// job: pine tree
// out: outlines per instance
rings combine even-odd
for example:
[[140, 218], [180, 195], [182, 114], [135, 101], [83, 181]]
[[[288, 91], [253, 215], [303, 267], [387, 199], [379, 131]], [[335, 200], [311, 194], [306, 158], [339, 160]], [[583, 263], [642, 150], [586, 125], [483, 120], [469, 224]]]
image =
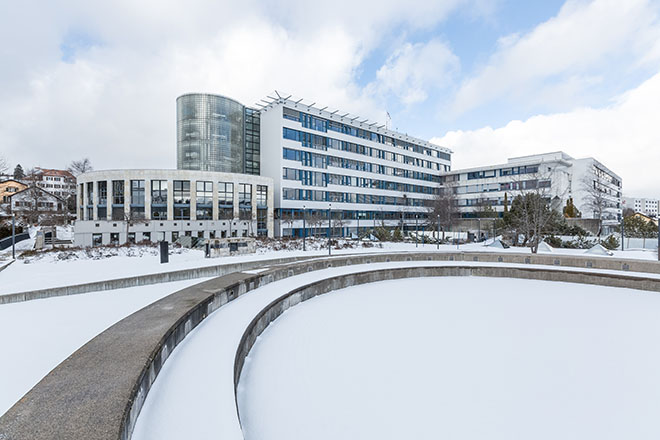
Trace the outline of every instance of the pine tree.
[[25, 175], [22, 166], [19, 164], [17, 164], [14, 170], [13, 177], [14, 175], [14, 179], [21, 179], [25, 178]]

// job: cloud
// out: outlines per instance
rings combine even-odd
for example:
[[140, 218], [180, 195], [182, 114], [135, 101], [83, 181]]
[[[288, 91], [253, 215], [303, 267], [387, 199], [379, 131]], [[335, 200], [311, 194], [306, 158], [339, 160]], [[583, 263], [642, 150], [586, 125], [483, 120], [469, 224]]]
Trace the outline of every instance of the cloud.
[[[658, 4], [645, 0], [595, 0], [590, 2], [569, 0], [561, 9], [557, 16], [539, 25], [525, 35], [514, 34], [500, 38], [498, 48], [484, 67], [461, 84], [451, 108], [454, 115], [460, 115], [496, 100], [511, 100], [550, 107], [544, 97], [565, 91], [565, 81], [589, 83], [595, 75], [594, 71], [626, 72], [635, 65], [655, 63], [660, 59], [660, 48], [657, 43], [660, 30], [658, 23]], [[573, 100], [568, 96], [561, 100], [563, 107], [577, 104], [581, 95], [586, 89], [576, 88]]]
[[660, 100], [660, 72], [637, 87], [615, 98], [609, 106], [602, 108], [580, 108], [569, 112], [535, 116], [523, 121], [513, 121], [499, 128], [486, 127], [471, 131], [451, 131], [442, 137], [430, 141], [454, 150], [453, 165], [454, 169], [490, 164], [503, 163], [510, 157], [562, 150], [574, 157], [595, 157], [623, 178], [624, 194], [654, 197], [660, 197], [660, 174], [654, 169], [660, 162], [660, 131], [658, 127], [658, 104]]
[[376, 73], [376, 82], [370, 85], [380, 94], [392, 93], [405, 104], [409, 105], [421, 102], [427, 99], [429, 90], [442, 88], [451, 83], [459, 68], [460, 62], [445, 43], [438, 39], [433, 39], [425, 43], [406, 43], [390, 56], [385, 63]]
[[344, 1], [315, 3], [299, 0], [285, 2], [246, 0], [239, 3], [196, 0], [184, 2], [118, 0], [108, 3], [68, 0], [57, 3], [28, 0], [12, 4], [10, 13], [0, 15], [0, 32], [3, 40], [15, 42], [0, 47], [4, 67], [0, 71], [0, 149], [11, 163], [21, 162], [25, 166], [64, 167], [70, 161], [88, 155], [96, 168], [127, 167], [175, 167], [175, 97], [186, 92], [212, 92], [230, 96], [249, 105], [277, 89], [374, 119], [382, 117], [379, 103], [356, 82], [356, 73], [367, 55], [378, 47], [393, 28], [404, 26], [410, 30], [431, 28], [468, 0], [416, 1], [405, 3], [389, 0], [374, 4]]

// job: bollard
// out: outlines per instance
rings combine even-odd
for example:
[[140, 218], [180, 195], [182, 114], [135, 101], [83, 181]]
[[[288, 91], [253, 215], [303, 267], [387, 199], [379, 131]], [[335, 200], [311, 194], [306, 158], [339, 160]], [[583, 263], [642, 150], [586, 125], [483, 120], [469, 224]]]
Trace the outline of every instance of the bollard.
[[160, 244], [160, 262], [161, 264], [166, 263], [168, 263], [169, 259], [169, 251], [168, 242], [166, 241], [161, 241]]

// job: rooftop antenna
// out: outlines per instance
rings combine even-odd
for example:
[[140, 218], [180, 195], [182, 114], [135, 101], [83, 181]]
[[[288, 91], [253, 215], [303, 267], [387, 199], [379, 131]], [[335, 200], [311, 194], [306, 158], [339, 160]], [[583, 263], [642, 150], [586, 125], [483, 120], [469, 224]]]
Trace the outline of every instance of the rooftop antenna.
[[385, 123], [386, 130], [390, 130], [392, 120], [391, 116], [387, 110], [386, 112], [386, 125]]

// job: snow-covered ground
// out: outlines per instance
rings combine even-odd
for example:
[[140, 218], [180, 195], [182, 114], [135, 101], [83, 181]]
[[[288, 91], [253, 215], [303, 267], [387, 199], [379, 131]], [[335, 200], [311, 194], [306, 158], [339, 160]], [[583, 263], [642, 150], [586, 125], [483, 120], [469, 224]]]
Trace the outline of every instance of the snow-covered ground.
[[149, 304], [161, 298], [191, 285], [204, 281], [204, 279], [198, 279], [108, 291], [44, 299], [25, 302], [0, 305], [0, 389], [0, 416], [4, 413], [57, 365], [95, 336], [118, 321]]
[[[205, 259], [202, 250], [174, 249], [168, 264], [160, 264], [157, 248], [136, 246], [128, 248], [93, 248], [82, 250], [47, 252], [23, 259], [20, 259], [0, 273], [0, 295], [11, 293], [91, 282], [212, 265], [229, 264], [234, 262], [262, 260], [283, 257], [310, 256], [327, 256], [326, 240], [308, 240], [308, 249], [305, 253], [301, 249], [301, 241], [285, 243], [274, 241], [266, 245], [255, 254], [239, 256]], [[435, 253], [437, 246], [429, 244], [399, 243], [386, 242], [382, 243], [366, 243], [368, 247], [333, 249], [333, 256], [358, 252], [427, 251]], [[457, 250], [475, 252], [501, 252], [530, 253], [529, 248], [518, 248], [500, 249], [484, 246], [482, 242], [457, 246], [451, 245], [440, 245], [439, 250], [443, 252], [452, 252]], [[657, 259], [656, 252], [647, 250], [614, 251], [614, 257], [653, 260]], [[584, 255], [585, 250], [575, 249], [555, 249], [552, 254]], [[345, 242], [341, 242], [339, 247], [348, 246]]]
[[[326, 338], [336, 331], [339, 340], [344, 341], [343, 320], [346, 312], [349, 328], [363, 345], [358, 357], [340, 359], [347, 366], [369, 361], [371, 354], [381, 361], [380, 351], [389, 349], [390, 361], [397, 361], [399, 380], [429, 371], [419, 362], [428, 362], [438, 340], [454, 342], [445, 361], [464, 356], [476, 356], [478, 350], [485, 353], [479, 364], [464, 366], [470, 374], [478, 374], [484, 363], [495, 363], [498, 372], [506, 368], [506, 361], [537, 368], [534, 356], [526, 358], [531, 343], [547, 346], [548, 362], [553, 368], [562, 366], [554, 346], [575, 331], [575, 341], [591, 341], [598, 347], [612, 346], [612, 353], [601, 355], [615, 359], [631, 354], [629, 367], [640, 360], [634, 357], [641, 354], [622, 347], [628, 337], [640, 337], [630, 345], [639, 349], [654, 342], [660, 332], [660, 296], [646, 292], [590, 286], [507, 279], [458, 278], [424, 279], [424, 286], [402, 280], [400, 285], [380, 283], [374, 288], [384, 296], [376, 298], [372, 292], [354, 304], [332, 305], [322, 319], [327, 328]], [[243, 439], [243, 434], [237, 420], [233, 389], [234, 355], [244, 329], [261, 309], [285, 292], [323, 277], [393, 267], [433, 265], [437, 262], [382, 263], [335, 268], [299, 275], [275, 282], [250, 292], [216, 311], [198, 326], [171, 354], [147, 397], [132, 437], [136, 440], [194, 438]], [[298, 386], [317, 390], [321, 385], [305, 381], [295, 385], [296, 377], [267, 377], [275, 382], [262, 396], [254, 385], [271, 363], [256, 351], [248, 358], [239, 390], [244, 425], [251, 439], [287, 437], [261, 437], [263, 425], [258, 421], [269, 419], [254, 400], [265, 399], [263, 404], [274, 404], [274, 393], [280, 392], [282, 398], [299, 391]], [[322, 363], [341, 353], [340, 346], [327, 343], [326, 339], [309, 342], [320, 351], [292, 353], [296, 347], [282, 348], [280, 339], [275, 344], [290, 361], [308, 366], [313, 362]], [[310, 427], [301, 418], [308, 413], [299, 411], [298, 405], [321, 409], [314, 396], [306, 396], [299, 402], [279, 401], [278, 413], [289, 412], [286, 420], [296, 419], [291, 426]], [[324, 437], [321, 433], [327, 425], [319, 424], [315, 433], [295, 434], [288, 438], [380, 438], [380, 430], [369, 431], [363, 436], [339, 435]], [[366, 312], [360, 321], [357, 307], [372, 307], [388, 316], [387, 326], [401, 330], [401, 335], [379, 328], [383, 320], [369, 321], [375, 312]], [[433, 432], [432, 419], [412, 421], [408, 434], [396, 438], [421, 438], [416, 427], [423, 422], [423, 428]], [[569, 351], [580, 365], [587, 362], [574, 348], [590, 353], [588, 347], [573, 347]], [[525, 385], [532, 386], [544, 370], [528, 373]], [[407, 333], [404, 327], [410, 324], [414, 330], [428, 324], [428, 333]], [[375, 387], [368, 373], [358, 367], [357, 371], [370, 387]], [[332, 382], [332, 371], [319, 367], [327, 380], [342, 389], [343, 385]], [[344, 424], [337, 413], [329, 413], [328, 423]], [[498, 349], [473, 345], [483, 338]], [[375, 415], [369, 407], [357, 409], [357, 414]], [[432, 312], [439, 312], [431, 321], [437, 328], [423, 321]], [[623, 367], [615, 363], [612, 370], [601, 373], [610, 380], [612, 371]], [[440, 323], [448, 314], [456, 328]], [[498, 357], [498, 351], [505, 348], [512, 359]], [[392, 394], [403, 389], [402, 383], [392, 383]], [[463, 409], [469, 400], [464, 396], [456, 396]], [[559, 376], [545, 380], [563, 382], [571, 377]], [[359, 286], [353, 292], [371, 291], [371, 286]], [[273, 362], [274, 374], [280, 374], [280, 362]], [[397, 297], [402, 291], [412, 296], [404, 301]], [[352, 397], [347, 395], [333, 405], [342, 405]], [[411, 391], [406, 389], [400, 401], [409, 399]], [[413, 381], [417, 391], [423, 392], [424, 385]], [[603, 338], [598, 337], [601, 326], [612, 326], [603, 332]], [[288, 334], [289, 342], [297, 342], [299, 336]], [[520, 332], [519, 339], [508, 339], [514, 331]], [[577, 382], [584, 370], [580, 368], [575, 370]], [[650, 362], [660, 357], [649, 350]], [[618, 391], [629, 383], [614, 384]], [[501, 397], [506, 401], [516, 397], [515, 393], [508, 399], [505, 392]], [[593, 376], [602, 377], [598, 365]], [[439, 329], [450, 333], [442, 335], [433, 333]], [[275, 432], [285, 428], [268, 425]], [[497, 339], [484, 335], [492, 330]], [[389, 413], [383, 420], [397, 418]], [[541, 383], [535, 389], [546, 392]], [[468, 262], [460, 264], [479, 265], [484, 263]], [[291, 312], [279, 321], [286, 322]], [[654, 395], [660, 405], [660, 393]], [[485, 433], [480, 438], [493, 438]], [[650, 371], [655, 365], [642, 368]], [[260, 340], [268, 337], [269, 329]], [[309, 349], [305, 343], [299, 349]], [[396, 316], [397, 307], [403, 312]], [[408, 344], [416, 350], [404, 348]], [[635, 315], [638, 308], [640, 321]], [[452, 438], [477, 438], [456, 436]]]
[[318, 439], [549, 439], [656, 439], [660, 437], [660, 370], [660, 296], [655, 293], [602, 287], [526, 280], [470, 278], [425, 278], [382, 282], [349, 288], [316, 298], [290, 309], [261, 335], [250, 354], [240, 382], [238, 399], [246, 439], [273, 440]]

